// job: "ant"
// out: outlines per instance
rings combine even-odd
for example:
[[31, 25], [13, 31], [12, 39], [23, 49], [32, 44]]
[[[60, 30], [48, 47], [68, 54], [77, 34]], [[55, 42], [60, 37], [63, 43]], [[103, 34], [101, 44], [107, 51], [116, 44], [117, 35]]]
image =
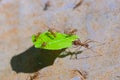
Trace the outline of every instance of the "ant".
[[39, 72], [36, 72], [36, 74], [35, 72], [33, 76], [29, 75], [31, 76], [26, 80], [34, 80], [38, 78], [39, 74]]
[[83, 0], [82, 0], [76, 4], [73, 8], [74, 9], [81, 5], [83, 2]]
[[45, 6], [43, 10], [48, 10], [48, 7], [50, 7], [50, 1], [47, 1], [45, 4]]
[[82, 42], [81, 43], [80, 39], [76, 39], [78, 40], [73, 41], [73, 45], [80, 46], [82, 46], [88, 49], [90, 49], [89, 46], [89, 44], [87, 43], [94, 42], [93, 40], [87, 39], [86, 41]]
[[[42, 32], [39, 32], [35, 34], [35, 36], [36, 38], [34, 39], [34, 43], [35, 42], [41, 33]], [[43, 42], [41, 46], [44, 47], [45, 47], [47, 43], [45, 42]]]
[[35, 37], [34, 42], [35, 42], [41, 33], [42, 32], [39, 32], [35, 34]]
[[[70, 59], [72, 59], [72, 56], [75, 55], [75, 59], [77, 59], [77, 54], [84, 52], [79, 50], [77, 49], [80, 49], [82, 47], [87, 48], [85, 49], [90, 49], [91, 51], [97, 53], [95, 51], [91, 49], [91, 46], [90, 48], [88, 43], [94, 42], [98, 42], [93, 40], [87, 39], [86, 41], [82, 42], [81, 43], [80, 39], [76, 39], [78, 40], [73, 41], [73, 46], [76, 48], [74, 52], [71, 52], [69, 48], [68, 47], [68, 52], [67, 50], [68, 54], [72, 55], [71, 56]], [[98, 55], [101, 56], [101, 54]], [[90, 57], [85, 57], [88, 58]], [[98, 56], [97, 54], [96, 56]], [[94, 57], [95, 57], [95, 56], [94, 55]]]
[[70, 35], [74, 35], [75, 33], [76, 31], [77, 33], [77, 29], [69, 29], [68, 31], [68, 29], [64, 31], [64, 33]]
[[56, 34], [57, 31], [53, 28], [49, 28], [48, 30], [55, 38], [56, 36], [55, 32]]
[[81, 80], [86, 80], [86, 79], [88, 75], [89, 74], [85, 71], [75, 70], [72, 71], [77, 72], [78, 72], [80, 76]]
[[44, 47], [47, 45], [46, 41], [45, 43], [44, 41], [41, 46]]
[[[91, 49], [91, 46], [90, 48], [88, 43], [94, 42], [99, 43], [100, 43], [100, 42], [89, 39], [85, 40], [87, 41], [81, 42], [80, 39], [76, 39], [78, 40], [73, 41], [73, 45], [78, 46], [82, 46], [86, 48], [91, 50], [91, 51], [96, 52]], [[105, 43], [102, 43], [103, 46]]]

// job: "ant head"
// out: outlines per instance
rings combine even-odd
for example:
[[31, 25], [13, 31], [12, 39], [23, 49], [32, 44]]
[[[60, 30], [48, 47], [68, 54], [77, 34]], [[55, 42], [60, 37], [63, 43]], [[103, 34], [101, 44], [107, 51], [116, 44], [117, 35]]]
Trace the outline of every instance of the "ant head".
[[41, 46], [44, 47], [46, 46], [46, 42], [43, 42]]
[[79, 43], [79, 40], [76, 40], [74, 41], [73, 42], [74, 45], [79, 45], [80, 41]]
[[34, 35], [37, 37], [42, 33], [40, 32], [39, 32]]

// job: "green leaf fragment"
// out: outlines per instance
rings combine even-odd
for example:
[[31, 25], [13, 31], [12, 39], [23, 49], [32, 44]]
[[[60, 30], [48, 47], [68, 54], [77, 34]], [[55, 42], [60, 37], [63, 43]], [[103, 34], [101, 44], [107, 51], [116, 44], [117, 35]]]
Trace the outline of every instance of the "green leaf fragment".
[[[55, 32], [56, 36], [55, 38], [51, 33], [47, 31], [48, 32], [45, 32], [41, 34], [38, 36], [32, 35], [32, 41], [35, 47], [38, 48], [46, 49], [51, 50], [59, 50], [65, 48], [71, 47], [72, 46], [72, 42], [77, 39], [80, 38], [76, 35], [69, 35], [57, 32], [56, 33]], [[43, 43], [45, 43], [44, 45], [43, 47]]]

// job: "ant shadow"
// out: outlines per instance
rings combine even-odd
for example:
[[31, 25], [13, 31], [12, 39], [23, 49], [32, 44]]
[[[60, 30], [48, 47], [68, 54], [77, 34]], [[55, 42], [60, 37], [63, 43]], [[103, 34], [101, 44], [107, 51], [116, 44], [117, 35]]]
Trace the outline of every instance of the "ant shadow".
[[12, 57], [11, 62], [10, 61], [12, 69], [17, 73], [23, 72], [24, 73], [31, 73], [36, 72], [43, 68], [44, 68], [53, 64], [55, 60], [63, 50], [59, 50], [53, 51], [49, 50], [37, 49], [32, 46], [32, 47], [27, 50], [24, 52], [23, 52], [18, 55]]
[[[82, 53], [84, 51], [79, 51], [75, 52], [63, 52], [66, 54], [61, 54], [57, 57], [62, 58], [69, 56], [70, 56], [70, 59], [78, 59], [77, 55]], [[72, 56], [76, 55], [75, 56], [75, 57]]]

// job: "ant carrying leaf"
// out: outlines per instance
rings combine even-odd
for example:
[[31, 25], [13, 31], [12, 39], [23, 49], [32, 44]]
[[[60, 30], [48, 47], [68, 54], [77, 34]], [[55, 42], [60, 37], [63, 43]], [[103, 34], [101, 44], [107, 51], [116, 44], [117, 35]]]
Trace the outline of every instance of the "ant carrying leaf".
[[74, 45], [76, 48], [77, 46], [79, 50], [77, 50], [74, 52], [73, 53], [73, 54], [71, 53], [72, 56], [74, 53], [75, 54], [77, 59], [77, 53], [80, 52], [82, 51], [79, 51], [81, 47], [83, 47], [87, 49], [89, 49], [94, 52], [96, 52], [92, 50], [90, 46], [89, 48], [89, 43], [93, 42], [97, 42], [98, 41], [94, 41], [89, 39], [83, 42], [81, 42], [79, 36], [78, 36], [74, 33], [78, 30], [76, 29], [67, 29], [68, 31], [63, 32], [65, 33], [60, 33], [60, 32], [50, 28], [51, 29], [49, 29], [46, 31], [42, 33], [39, 33], [35, 35], [32, 35], [32, 41], [35, 47], [38, 48], [50, 50], [59, 50], [68, 48], [68, 49]]
[[38, 35], [32, 35], [32, 41], [34, 45], [36, 48], [40, 48], [50, 50], [59, 50], [70, 47], [71, 45], [72, 47], [72, 42], [77, 39], [80, 38], [76, 35], [71, 35], [63, 33], [58, 32], [52, 29], [48, 29], [48, 31], [46, 31]]

